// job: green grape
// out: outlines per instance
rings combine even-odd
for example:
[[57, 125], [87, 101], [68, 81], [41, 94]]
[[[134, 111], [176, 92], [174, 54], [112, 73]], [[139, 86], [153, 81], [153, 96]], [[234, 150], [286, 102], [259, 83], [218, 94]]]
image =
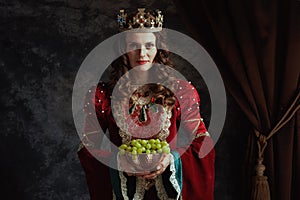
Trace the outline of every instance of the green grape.
[[126, 151], [131, 152], [132, 148], [131, 146], [127, 146]]
[[156, 144], [156, 149], [161, 149], [162, 147], [162, 145], [160, 144]]
[[120, 149], [120, 153], [119, 151], [120, 155], [124, 155], [126, 151], [124, 149]]
[[131, 154], [133, 155], [137, 155], [137, 151], [136, 150], [132, 150]]
[[157, 146], [154, 142], [152, 145], [151, 143], [151, 149], [154, 150], [158, 147]]
[[137, 151], [138, 154], [142, 154], [143, 153], [143, 149], [142, 148], [138, 148]]
[[142, 140], [141, 139], [137, 139], [135, 140], [139, 143], [141, 143]]
[[135, 145], [135, 147], [140, 148], [143, 146], [141, 144], [137, 142]]
[[146, 149], [151, 149], [152, 146], [150, 146], [152, 145], [148, 143], [146, 146]]
[[166, 146], [170, 146], [169, 145], [166, 141], [162, 141], [161, 143], [162, 147]]
[[134, 146], [133, 148], [132, 146], [132, 151], [135, 150], [136, 152], [138, 148]]
[[143, 153], [144, 152], [146, 151], [146, 148], [144, 147], [141, 148]]
[[148, 142], [147, 140], [142, 140], [141, 143], [143, 146], [146, 146]]
[[153, 144], [157, 141], [154, 139], [150, 139], [149, 143], [152, 144]]
[[162, 148], [163, 153], [169, 154], [170, 152], [170, 148], [165, 146], [165, 147]]
[[127, 147], [127, 145], [126, 144], [122, 144], [120, 147], [120, 149], [121, 149], [125, 150]]
[[130, 143], [131, 146], [135, 146], [137, 142], [136, 140], [132, 140]]
[[164, 141], [162, 141], [159, 139], [153, 139], [153, 138], [148, 140], [144, 139], [135, 139], [126, 144], [123, 144], [119, 147], [120, 151], [120, 155], [122, 155], [126, 153], [127, 152], [129, 152], [136, 157], [137, 154], [147, 153], [145, 154], [166, 153], [170, 153], [170, 150], [168, 142]]

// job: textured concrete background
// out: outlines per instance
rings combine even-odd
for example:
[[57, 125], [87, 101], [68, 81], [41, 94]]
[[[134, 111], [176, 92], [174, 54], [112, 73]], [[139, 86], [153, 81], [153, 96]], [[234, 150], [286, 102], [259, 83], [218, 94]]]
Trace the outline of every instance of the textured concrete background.
[[[1, 176], [1, 199], [22, 199], [26, 200], [39, 199], [51, 200], [62, 199], [88, 199], [88, 193], [83, 172], [77, 158], [76, 152], [79, 141], [73, 122], [71, 107], [71, 99], [73, 83], [78, 69], [87, 54], [100, 42], [116, 33], [117, 27], [115, 22], [116, 16], [120, 8], [134, 8], [144, 6], [161, 9], [165, 12], [166, 27], [186, 33], [185, 28], [171, 0], [46, 0], [0, 0], [0, 58], [1, 118], [0, 152], [1, 152], [0, 166]], [[240, 199], [242, 163], [249, 125], [229, 95], [228, 97], [228, 110], [226, 123], [222, 134], [216, 146], [217, 157], [216, 164], [216, 200], [227, 200]], [[202, 109], [204, 118], [209, 118], [209, 105], [203, 102], [209, 102], [208, 94], [199, 77], [190, 71], [185, 75], [196, 84], [200, 92], [202, 100]]]

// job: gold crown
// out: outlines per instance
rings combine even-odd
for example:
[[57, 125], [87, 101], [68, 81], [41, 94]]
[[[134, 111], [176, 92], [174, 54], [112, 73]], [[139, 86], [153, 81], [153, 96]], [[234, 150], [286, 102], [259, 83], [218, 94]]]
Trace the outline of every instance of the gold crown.
[[160, 30], [162, 29], [163, 19], [163, 15], [162, 15], [160, 10], [150, 11], [145, 11], [145, 8], [140, 8], [136, 10], [138, 11], [131, 14], [127, 14], [124, 9], [120, 10], [120, 12], [118, 15], [118, 19], [117, 19], [120, 31], [124, 31], [134, 29], [153, 29]]

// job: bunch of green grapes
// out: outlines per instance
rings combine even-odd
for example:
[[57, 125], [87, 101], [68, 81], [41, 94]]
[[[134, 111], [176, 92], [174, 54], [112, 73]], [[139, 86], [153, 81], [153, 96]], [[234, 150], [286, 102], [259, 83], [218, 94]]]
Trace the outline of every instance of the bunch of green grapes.
[[126, 144], [123, 144], [119, 147], [121, 156], [127, 152], [132, 153], [130, 154], [135, 155], [144, 153], [148, 154], [165, 153], [167, 154], [170, 153], [170, 149], [169, 145], [166, 141], [162, 141], [158, 139], [148, 139], [150, 140], [142, 139], [135, 139], [130, 142]]

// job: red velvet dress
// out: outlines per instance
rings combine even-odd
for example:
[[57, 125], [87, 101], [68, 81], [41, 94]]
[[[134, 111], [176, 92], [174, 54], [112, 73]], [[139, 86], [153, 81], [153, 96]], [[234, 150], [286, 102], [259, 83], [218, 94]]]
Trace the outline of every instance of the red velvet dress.
[[[172, 110], [172, 115], [170, 119], [171, 124], [169, 128], [169, 134], [166, 141], [170, 143], [170, 148], [180, 153], [182, 168], [182, 175], [183, 179], [182, 184], [181, 198], [184, 200], [214, 200], [214, 167], [215, 153], [213, 148], [214, 144], [207, 131], [204, 123], [200, 116], [199, 108], [200, 100], [198, 93], [191, 84], [185, 81], [178, 81], [176, 98], [182, 101], [177, 101]], [[98, 142], [99, 138], [93, 134], [97, 129], [99, 123], [104, 132], [108, 131], [111, 142], [118, 146], [122, 145], [122, 139], [111, 111], [111, 100], [105, 83], [100, 83], [95, 89], [95, 91], [91, 90], [87, 96], [85, 106], [84, 104], [86, 114], [85, 125], [85, 137], [83, 137], [83, 143], [89, 145], [91, 142], [94, 146]], [[107, 150], [102, 150], [92, 146], [88, 149], [81, 145], [78, 155], [86, 176], [86, 179], [90, 194], [91, 200], [109, 200], [113, 199], [112, 186], [109, 167], [96, 159], [94, 156], [109, 159], [111, 155]], [[178, 146], [178, 126], [179, 122], [181, 127], [189, 137], [193, 137], [192, 144], [185, 148]], [[146, 193], [143, 199], [159, 199], [155, 187], [151, 187]], [[92, 111], [95, 107], [96, 118]], [[93, 155], [89, 152], [92, 151]]]

